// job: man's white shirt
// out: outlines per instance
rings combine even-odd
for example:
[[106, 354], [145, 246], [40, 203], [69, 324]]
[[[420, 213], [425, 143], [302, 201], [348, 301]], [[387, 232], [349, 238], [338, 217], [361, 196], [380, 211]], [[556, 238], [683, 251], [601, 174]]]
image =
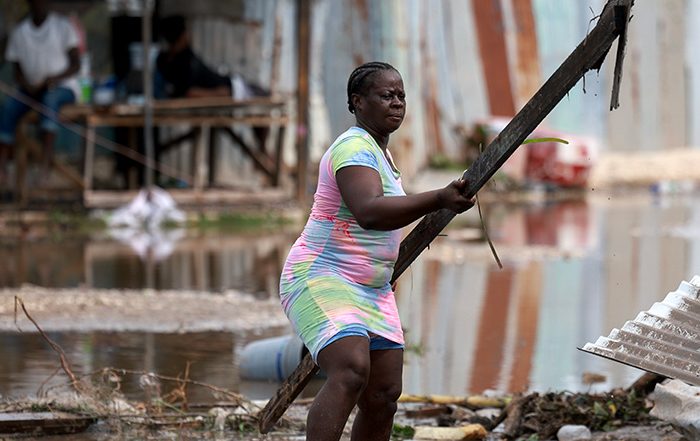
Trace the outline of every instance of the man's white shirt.
[[[69, 67], [70, 63], [68, 51], [73, 48], [77, 48], [79, 44], [79, 38], [75, 28], [68, 18], [53, 12], [48, 14], [41, 26], [37, 27], [29, 17], [19, 23], [10, 36], [5, 56], [6, 60], [12, 62], [17, 62], [20, 66], [28, 83], [35, 86], [40, 84], [48, 77], [59, 74]], [[79, 87], [76, 76], [72, 76], [61, 81], [60, 86], [71, 88], [77, 98], [79, 95]]]

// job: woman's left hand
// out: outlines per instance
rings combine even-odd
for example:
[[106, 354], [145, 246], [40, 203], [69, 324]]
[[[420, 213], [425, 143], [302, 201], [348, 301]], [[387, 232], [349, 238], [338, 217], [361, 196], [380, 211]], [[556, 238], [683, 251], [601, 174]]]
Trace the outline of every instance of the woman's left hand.
[[440, 206], [443, 208], [449, 209], [457, 213], [461, 213], [472, 207], [475, 203], [475, 197], [469, 198], [465, 195], [466, 187], [466, 181], [460, 178], [451, 182], [451, 183], [438, 192], [438, 198], [440, 202]]

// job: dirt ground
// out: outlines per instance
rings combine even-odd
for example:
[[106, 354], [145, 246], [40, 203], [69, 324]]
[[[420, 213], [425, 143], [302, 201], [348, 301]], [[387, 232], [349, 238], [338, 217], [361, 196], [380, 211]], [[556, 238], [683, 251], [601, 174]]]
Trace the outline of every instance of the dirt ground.
[[[288, 326], [288, 322], [282, 311], [277, 298], [259, 300], [250, 295], [236, 291], [216, 293], [188, 291], [72, 289], [50, 289], [33, 286], [25, 286], [19, 289], [0, 289], [0, 331], [16, 331], [18, 325], [24, 332], [34, 332], [35, 328], [20, 310], [15, 325], [15, 295], [22, 299], [29, 313], [45, 331], [145, 331], [166, 333], [216, 331], [234, 332]], [[168, 318], [162, 321], [153, 318]]]
[[[70, 435], [52, 435], [33, 438], [48, 441], [103, 441], [144, 440], [170, 440], [193, 441], [197, 440], [300, 441], [305, 439], [304, 424], [309, 403], [293, 404], [285, 415], [286, 422], [265, 435], [258, 434], [253, 423], [241, 423], [241, 419], [229, 419], [224, 427], [217, 428], [213, 414], [217, 414], [218, 410], [213, 410], [198, 419], [203, 424], [171, 424], [158, 427], [156, 423], [150, 425], [129, 423], [120, 425], [113, 422], [102, 420], [92, 425], [87, 431]], [[692, 441], [685, 438], [671, 426], [663, 422], [656, 421], [645, 424], [621, 426], [608, 431], [593, 431], [591, 441]], [[426, 408], [426, 405], [400, 404], [396, 418], [393, 440], [412, 440], [410, 429], [420, 426], [450, 426], [447, 422], [439, 417], [414, 418], [406, 415]], [[539, 437], [531, 431], [516, 437], [504, 436], [502, 425], [487, 433], [485, 441], [516, 440], [538, 441], [557, 440], [556, 435], [552, 437]], [[453, 427], [466, 425], [468, 420], [480, 419], [482, 423], [488, 424], [486, 417], [481, 417], [475, 412], [455, 407], [450, 411], [454, 414], [462, 414], [463, 421], [451, 423]], [[342, 440], [349, 441], [353, 414], [346, 427]], [[478, 412], [482, 415], [490, 414], [498, 415], [500, 411], [496, 409], [484, 409]], [[18, 439], [4, 436], [0, 433], [0, 440]]]
[[[17, 325], [27, 333], [35, 329], [19, 308], [15, 325], [15, 296], [21, 298], [32, 317], [47, 331], [77, 330], [148, 331], [164, 332], [225, 331], [229, 332], [262, 329], [274, 326], [286, 326], [287, 322], [276, 299], [260, 300], [246, 294], [232, 291], [220, 294], [202, 292], [91, 290], [72, 289], [58, 290], [26, 286], [19, 289], [0, 290], [0, 331], [15, 331]], [[213, 428], [212, 410], [193, 428], [164, 426], [158, 430], [152, 425], [129, 424], [116, 426], [99, 423], [85, 433], [68, 436], [41, 438], [48, 441], [110, 441], [119, 439], [242, 440], [304, 440], [303, 429], [309, 402], [303, 401], [292, 406], [286, 414], [287, 422], [281, 430], [262, 437], [255, 430], [254, 411], [226, 413], [230, 410], [216, 411], [227, 415], [221, 431]], [[504, 439], [503, 424], [494, 425], [503, 410], [499, 408], [472, 409], [456, 404], [440, 405], [425, 403], [401, 403], [396, 417], [397, 431], [396, 439], [410, 439], [410, 428], [418, 426], [456, 426], [472, 423], [483, 423], [489, 430], [487, 440]], [[594, 432], [594, 441], [645, 440], [682, 441], [682, 436], [666, 423], [646, 417], [638, 406], [647, 407], [652, 404], [642, 399], [634, 406], [630, 403], [614, 404], [616, 411], [603, 431]], [[550, 404], [540, 404], [526, 411], [522, 431], [524, 440], [540, 440], [557, 438], [536, 438], [532, 435], [538, 430], [550, 434], [555, 426], [579, 422], [589, 413], [600, 412], [599, 408], [590, 407], [590, 403], [576, 405], [576, 415], [570, 415], [570, 422], [560, 414], [550, 413], [556, 406]], [[343, 440], [349, 440], [350, 421]], [[4, 402], [5, 407], [0, 406], [0, 413], [11, 408]], [[153, 317], [168, 317], [170, 320], [153, 320]], [[581, 393], [578, 398], [585, 400], [591, 397]], [[143, 410], [143, 404], [132, 407]], [[629, 419], [625, 416], [638, 412]], [[37, 408], [36, 403], [28, 408]], [[602, 409], [610, 407], [609, 402]]]

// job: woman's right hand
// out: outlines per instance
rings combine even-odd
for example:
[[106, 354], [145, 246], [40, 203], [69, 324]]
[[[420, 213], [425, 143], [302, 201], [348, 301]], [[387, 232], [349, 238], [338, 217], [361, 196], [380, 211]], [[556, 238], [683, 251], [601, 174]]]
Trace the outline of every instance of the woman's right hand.
[[451, 210], [457, 213], [461, 213], [472, 207], [475, 203], [475, 197], [469, 198], [468, 199], [465, 193], [466, 189], [466, 181], [460, 178], [460, 179], [455, 180], [442, 189], [438, 190], [438, 199], [440, 207]]

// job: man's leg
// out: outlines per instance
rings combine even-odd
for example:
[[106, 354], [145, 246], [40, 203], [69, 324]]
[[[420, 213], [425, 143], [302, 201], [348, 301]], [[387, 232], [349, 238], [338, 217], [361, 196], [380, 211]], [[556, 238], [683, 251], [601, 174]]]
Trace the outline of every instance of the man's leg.
[[[17, 125], [22, 116], [29, 110], [28, 106], [12, 97], [7, 96], [0, 106], [0, 188], [7, 189], [9, 185], [7, 174], [7, 165], [15, 143], [15, 137]], [[19, 93], [24, 93], [20, 90]]]
[[42, 175], [44, 179], [48, 178], [53, 157], [56, 134], [59, 129], [60, 125], [58, 121], [58, 112], [63, 105], [75, 102], [75, 96], [72, 90], [64, 87], [56, 87], [45, 92], [41, 99], [44, 109], [42, 109], [42, 115], [40, 119], [41, 140], [43, 147], [43, 154], [42, 163], [43, 171]]

